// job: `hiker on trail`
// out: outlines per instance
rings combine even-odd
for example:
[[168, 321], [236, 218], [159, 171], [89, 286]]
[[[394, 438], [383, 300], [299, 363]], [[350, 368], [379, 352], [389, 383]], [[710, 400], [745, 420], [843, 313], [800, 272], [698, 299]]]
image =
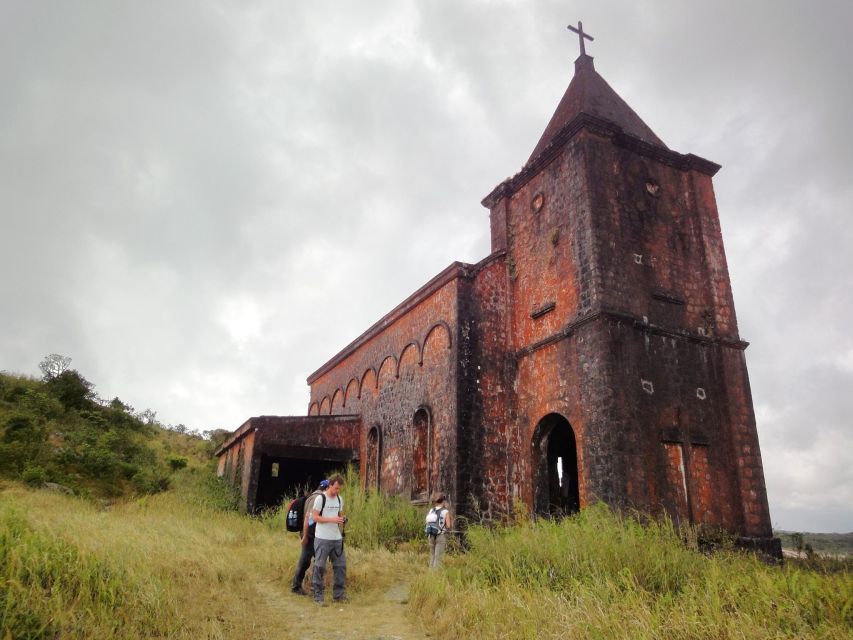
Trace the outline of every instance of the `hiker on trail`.
[[301, 533], [301, 552], [292, 582], [292, 593], [300, 595], [308, 595], [302, 585], [307, 571], [314, 555], [314, 547], [315, 525], [312, 515], [314, 502], [321, 494], [325, 490], [329, 487], [329, 481], [324, 479], [319, 484], [319, 489], [311, 494], [305, 499], [303, 525]]
[[313, 574], [314, 602], [324, 607], [324, 580], [327, 560], [331, 559], [333, 570], [333, 600], [337, 602], [347, 602], [345, 589], [346, 575], [346, 561], [342, 528], [347, 519], [343, 514], [343, 504], [340, 492], [344, 482], [343, 477], [337, 474], [329, 478], [329, 486], [323, 493], [324, 498], [317, 498], [312, 506], [312, 516], [316, 524], [314, 545], [315, 559]]
[[446, 495], [440, 492], [433, 494], [433, 506], [428, 513], [425, 520], [425, 531], [428, 536], [430, 551], [429, 567], [436, 570], [441, 564], [446, 546], [447, 534], [453, 527], [453, 519], [446, 505]]

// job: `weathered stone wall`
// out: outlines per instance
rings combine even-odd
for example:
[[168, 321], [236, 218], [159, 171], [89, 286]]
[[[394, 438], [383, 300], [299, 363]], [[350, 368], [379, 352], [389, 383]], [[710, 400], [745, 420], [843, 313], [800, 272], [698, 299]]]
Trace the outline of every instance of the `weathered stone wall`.
[[[516, 488], [527, 505], [533, 505], [538, 459], [534, 459], [535, 430], [543, 417], [554, 412], [568, 419], [576, 439], [581, 505], [597, 499], [721, 527], [749, 536], [770, 536], [766, 495], [743, 353], [744, 344], [739, 339], [711, 178], [716, 165], [642, 144], [617, 132], [591, 127], [578, 130], [559, 152], [499, 188], [487, 200], [492, 210], [493, 245], [506, 244], [508, 328], [504, 385], [516, 392], [512, 401], [480, 398], [484, 417], [489, 407], [507, 412], [512, 424], [504, 431], [507, 485]], [[501, 353], [488, 354], [496, 345], [471, 348], [497, 372]], [[500, 464], [484, 455], [484, 478], [498, 473]], [[515, 493], [484, 489], [483, 493], [508, 507], [506, 496]], [[483, 427], [484, 440], [494, 431]]]
[[471, 269], [470, 277], [462, 282], [460, 292], [460, 331], [458, 404], [460, 408], [458, 467], [460, 511], [485, 518], [495, 518], [507, 513], [516, 491], [509, 482], [514, 461], [507, 455], [513, 424], [512, 388], [508, 384], [511, 362], [507, 355], [506, 345], [508, 340], [507, 267], [503, 251], [498, 251]]
[[256, 446], [261, 449], [277, 446], [304, 447], [322, 449], [346, 449], [355, 451], [359, 450], [360, 422], [358, 416], [348, 415], [344, 416], [289, 417], [271, 416], [263, 416], [249, 419], [257, 434]]
[[[276, 459], [286, 466], [295, 459], [333, 461], [343, 464], [358, 459], [358, 453], [361, 421], [358, 416], [334, 416], [294, 417], [262, 416], [248, 419], [218, 451], [219, 461], [218, 470], [219, 476], [240, 488], [242, 507], [251, 512], [255, 511], [263, 457]], [[287, 475], [287, 470], [282, 468], [282, 475]]]
[[[332, 449], [358, 449], [364, 484], [419, 501], [441, 488], [464, 514], [496, 519], [512, 512], [515, 499], [540, 512], [561, 513], [597, 500], [725, 529], [766, 541], [772, 534], [744, 353], [746, 343], [740, 341], [711, 177], [720, 167], [704, 159], [670, 151], [594, 71], [591, 58], [584, 55], [576, 61], [576, 75], [531, 158], [518, 175], [499, 185], [483, 202], [490, 210], [491, 254], [477, 265], [453, 263], [312, 374], [308, 422], [265, 423], [256, 434], [245, 424], [223, 450], [219, 473], [250, 488], [258, 470], [249, 463], [261, 457], [298, 460], [300, 455], [336, 455]], [[568, 470], [572, 484], [559, 479]]]
[[[370, 470], [375, 455], [379, 458], [377, 481], [382, 490], [423, 501], [429, 492], [441, 489], [454, 499], [456, 495], [457, 407], [458, 279], [465, 274], [465, 266], [457, 263], [451, 266], [411, 297], [309, 378], [311, 389], [310, 414], [336, 413], [361, 414], [363, 427], [360, 436], [362, 465]], [[416, 412], [424, 409], [428, 416], [427, 434], [418, 441], [426, 446], [425, 459], [418, 462], [426, 465], [426, 489], [414, 480], [416, 458], [425, 454], [415, 450], [416, 440], [413, 426]], [[368, 437], [373, 428], [378, 436], [378, 445], [368, 447]], [[364, 482], [373, 481], [365, 475]]]

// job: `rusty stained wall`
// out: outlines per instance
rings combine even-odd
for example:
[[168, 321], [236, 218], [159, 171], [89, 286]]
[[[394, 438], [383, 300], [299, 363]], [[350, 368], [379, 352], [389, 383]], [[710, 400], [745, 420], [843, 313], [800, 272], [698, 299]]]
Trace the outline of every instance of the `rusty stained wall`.
[[374, 463], [368, 454], [368, 439], [371, 429], [376, 429], [378, 444], [369, 450], [378, 454], [378, 481], [383, 491], [416, 499], [425, 499], [425, 494], [414, 495], [415, 451], [414, 418], [419, 409], [426, 409], [430, 417], [427, 459], [427, 492], [441, 489], [454, 499], [456, 495], [457, 421], [456, 395], [458, 327], [457, 316], [459, 277], [464, 271], [463, 265], [452, 265], [446, 278], [411, 308], [369, 334], [354, 350], [338, 360], [333, 367], [308, 380], [311, 386], [310, 415], [360, 414], [362, 419], [360, 442], [363, 466], [369, 471]]
[[261, 462], [263, 455], [270, 455], [274, 457], [336, 460], [343, 464], [358, 459], [361, 420], [357, 416], [292, 417], [263, 416], [251, 418], [236, 431], [236, 439], [219, 451], [218, 475], [241, 489], [241, 507], [251, 512], [255, 510]]
[[343, 416], [290, 417], [264, 416], [250, 419], [257, 432], [256, 446], [261, 452], [275, 445], [323, 449], [349, 449], [357, 452], [359, 448], [360, 420], [358, 416], [347, 415]]
[[533, 504], [532, 440], [538, 421], [553, 411], [567, 417], [577, 438], [581, 505], [595, 499], [683, 517], [668, 444], [679, 444], [684, 457], [687, 507], [692, 521], [718, 525], [748, 536], [771, 536], [768, 509], [745, 363], [737, 328], [710, 175], [671, 160], [679, 154], [638, 148], [623, 136], [581, 129], [550, 163], [492, 204], [493, 248], [506, 244], [507, 354], [502, 364], [499, 344], [480, 346], [479, 356], [489, 388], [513, 389], [515, 394], [479, 391], [485, 422], [507, 415], [504, 438], [487, 425], [481, 435], [506, 442], [504, 462], [496, 456], [479, 471], [485, 478], [506, 476], [505, 487], [486, 488], [484, 499], [494, 501], [497, 509], [509, 509], [508, 496], [518, 492], [528, 505]]
[[233, 485], [240, 487], [241, 503], [242, 509], [246, 508], [249, 500], [252, 481], [255, 437], [254, 431], [250, 431], [219, 455], [218, 475]]
[[518, 487], [509, 484], [516, 458], [509, 444], [514, 424], [510, 360], [506, 347], [508, 341], [507, 268], [504, 251], [498, 250], [479, 264], [473, 272], [474, 277], [460, 283], [460, 330], [458, 404], [460, 408], [459, 427], [459, 454], [457, 464], [459, 482], [458, 511], [485, 518], [499, 518], [508, 513], [513, 499], [518, 496]]

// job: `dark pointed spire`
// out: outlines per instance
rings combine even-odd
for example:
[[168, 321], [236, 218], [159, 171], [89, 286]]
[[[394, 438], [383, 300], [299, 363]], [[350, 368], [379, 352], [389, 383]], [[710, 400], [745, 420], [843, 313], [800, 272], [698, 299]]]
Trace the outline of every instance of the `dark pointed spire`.
[[[592, 57], [586, 54], [582, 47], [582, 52], [575, 62], [575, 74], [549, 123], [530, 157], [529, 161], [534, 160], [568, 124], [581, 114], [587, 114], [610, 122], [622, 128], [624, 132], [656, 146], [668, 148], [657, 136], [595, 70]], [[577, 33], [583, 46], [583, 38], [593, 39], [582, 31], [582, 25], [579, 21], [579, 29], [568, 27]]]

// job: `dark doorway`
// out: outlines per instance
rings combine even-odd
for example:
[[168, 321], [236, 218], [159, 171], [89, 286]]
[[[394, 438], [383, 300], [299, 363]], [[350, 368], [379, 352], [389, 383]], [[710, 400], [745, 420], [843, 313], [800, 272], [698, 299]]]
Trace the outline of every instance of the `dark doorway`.
[[558, 414], [548, 414], [540, 421], [535, 430], [532, 444], [535, 469], [534, 474], [534, 509], [537, 514], [547, 516], [560, 516], [572, 514], [580, 509], [576, 439], [568, 420]]
[[342, 469], [345, 463], [339, 461], [283, 458], [264, 455], [261, 460], [257, 491], [254, 507], [255, 511], [259, 511], [279, 506], [285, 496], [294, 496], [298, 494], [300, 489], [306, 488], [310, 491], [316, 488], [321, 480], [328, 477], [333, 471]]

